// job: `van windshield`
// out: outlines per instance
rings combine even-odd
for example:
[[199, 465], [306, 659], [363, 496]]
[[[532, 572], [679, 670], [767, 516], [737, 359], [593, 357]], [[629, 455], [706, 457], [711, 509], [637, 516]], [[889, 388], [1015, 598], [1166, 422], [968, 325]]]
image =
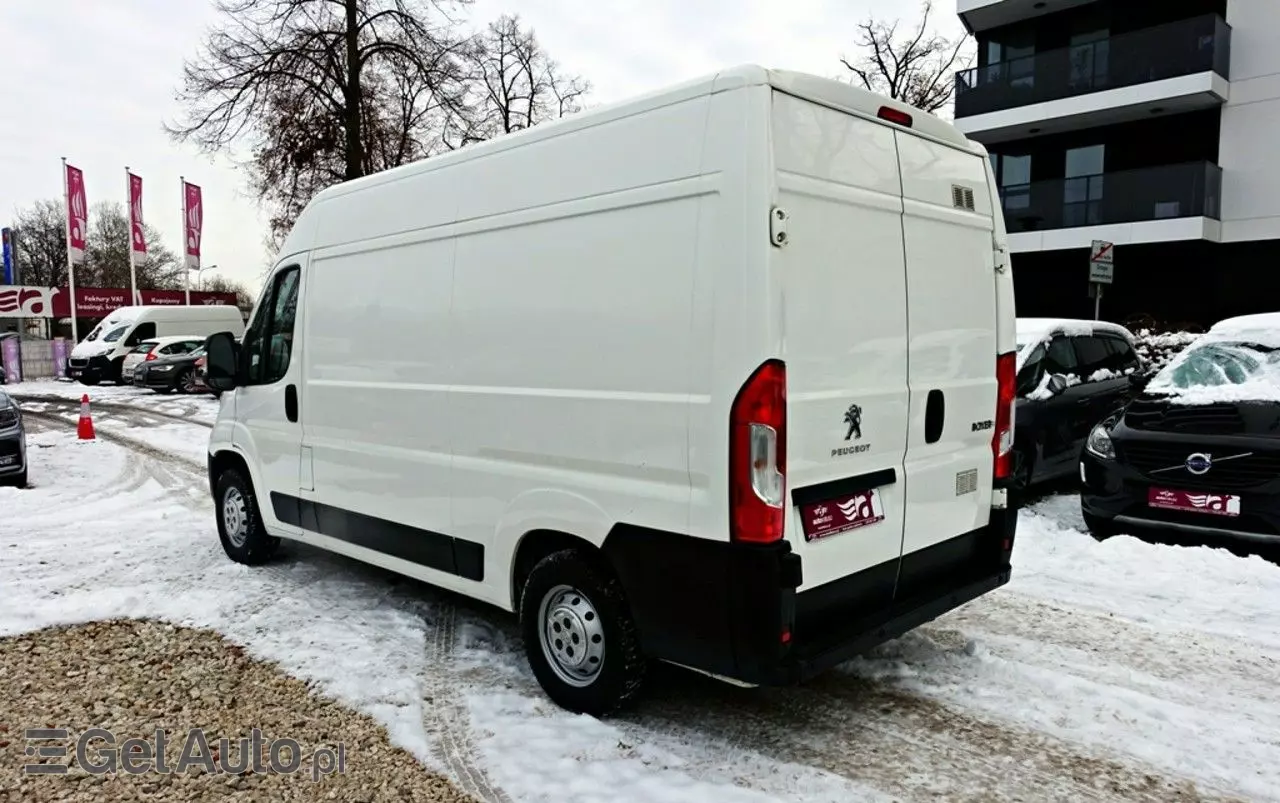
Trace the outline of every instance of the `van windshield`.
[[104, 342], [114, 342], [120, 339], [130, 328], [127, 324], [116, 328], [107, 333], [103, 338]]

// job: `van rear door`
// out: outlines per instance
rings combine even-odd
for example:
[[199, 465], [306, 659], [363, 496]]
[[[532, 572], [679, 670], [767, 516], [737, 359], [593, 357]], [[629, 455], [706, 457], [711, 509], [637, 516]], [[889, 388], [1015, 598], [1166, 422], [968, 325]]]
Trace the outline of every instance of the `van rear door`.
[[779, 92], [773, 92], [772, 131], [778, 206], [789, 214], [787, 245], [770, 249], [770, 267], [780, 311], [787, 389], [786, 472], [791, 507], [784, 534], [803, 561], [803, 591], [830, 584], [831, 593], [801, 594], [800, 621], [843, 620], [890, 604], [898, 571], [904, 522], [903, 457], [907, 430], [907, 312], [900, 181], [893, 129]]
[[903, 187], [907, 315], [910, 344], [908, 377], [910, 414], [906, 440], [905, 479], [906, 509], [901, 571], [895, 596], [900, 602], [937, 589], [938, 582], [956, 582], [958, 573], [978, 548], [976, 537], [961, 537], [989, 523], [994, 465], [992, 448], [997, 402], [997, 285], [991, 197], [988, 190], [986, 158], [901, 130], [895, 133]]

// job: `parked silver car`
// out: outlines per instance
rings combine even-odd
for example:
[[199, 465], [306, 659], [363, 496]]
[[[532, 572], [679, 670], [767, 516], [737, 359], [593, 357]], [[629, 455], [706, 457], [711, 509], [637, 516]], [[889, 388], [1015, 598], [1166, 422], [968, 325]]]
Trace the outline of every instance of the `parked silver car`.
[[21, 410], [16, 401], [0, 389], [0, 483], [25, 487], [27, 483], [28, 471], [26, 452], [26, 437]]

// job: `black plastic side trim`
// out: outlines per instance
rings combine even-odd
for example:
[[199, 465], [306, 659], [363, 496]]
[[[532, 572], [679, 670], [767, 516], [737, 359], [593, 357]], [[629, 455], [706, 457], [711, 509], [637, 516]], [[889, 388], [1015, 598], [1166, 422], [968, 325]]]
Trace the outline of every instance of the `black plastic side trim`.
[[794, 505], [803, 505], [826, 501], [834, 498], [854, 494], [874, 488], [890, 485], [896, 483], [896, 469], [889, 468], [868, 473], [803, 487], [792, 489], [792, 500]]
[[454, 574], [469, 580], [482, 581], [484, 577], [484, 545], [312, 501], [272, 491], [270, 495], [275, 516], [285, 523], [433, 569]]

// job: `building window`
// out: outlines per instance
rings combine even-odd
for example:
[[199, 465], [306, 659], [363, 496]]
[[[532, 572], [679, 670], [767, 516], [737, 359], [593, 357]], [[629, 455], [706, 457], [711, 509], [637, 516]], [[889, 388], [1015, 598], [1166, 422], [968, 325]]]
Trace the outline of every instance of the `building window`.
[[1066, 153], [1065, 176], [1063, 188], [1064, 222], [1065, 227], [1074, 227], [1100, 224], [1104, 191], [1104, 177], [1105, 145], [1096, 145], [1082, 148], [1069, 149]]
[[1031, 173], [1032, 157], [1028, 155], [1002, 155], [1000, 159], [999, 181], [1002, 192], [1005, 211], [1016, 211], [1028, 209], [1031, 202]]
[[1069, 49], [1069, 77], [1070, 87], [1076, 91], [1089, 91], [1103, 88], [1108, 84], [1110, 33], [1106, 28], [1072, 36]]

